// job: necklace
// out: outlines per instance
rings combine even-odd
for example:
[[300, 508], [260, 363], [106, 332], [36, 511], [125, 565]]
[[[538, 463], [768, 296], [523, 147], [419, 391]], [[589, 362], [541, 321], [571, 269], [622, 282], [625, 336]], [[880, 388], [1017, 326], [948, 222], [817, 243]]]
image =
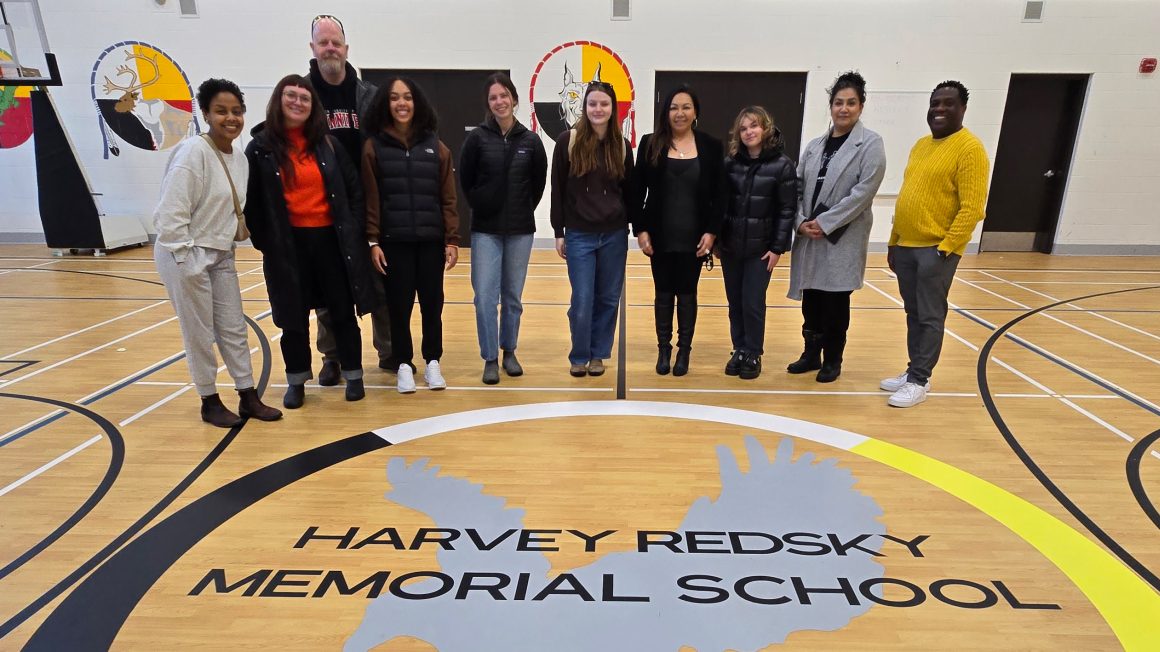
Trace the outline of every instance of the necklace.
[[670, 143], [670, 148], [678, 153], [679, 158], [683, 159], [686, 158], [686, 151], [678, 147], [675, 141]]

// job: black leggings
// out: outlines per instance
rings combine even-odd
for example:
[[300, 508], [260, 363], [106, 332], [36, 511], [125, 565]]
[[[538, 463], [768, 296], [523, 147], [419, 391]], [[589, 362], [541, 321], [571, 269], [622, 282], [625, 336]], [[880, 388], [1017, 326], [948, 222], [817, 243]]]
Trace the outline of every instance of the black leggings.
[[850, 303], [851, 291], [833, 292], [807, 289], [803, 290], [802, 311], [804, 320], [803, 329], [828, 336], [844, 338], [849, 327], [850, 321]]
[[426, 362], [438, 361], [443, 354], [442, 312], [444, 304], [444, 287], [445, 248], [443, 242], [409, 242], [405, 243], [385, 243], [381, 245], [387, 261], [385, 284], [392, 339], [392, 358], [399, 363], [415, 367], [412, 361], [414, 351], [411, 333], [411, 318], [417, 293], [421, 313], [422, 333], [421, 353]]

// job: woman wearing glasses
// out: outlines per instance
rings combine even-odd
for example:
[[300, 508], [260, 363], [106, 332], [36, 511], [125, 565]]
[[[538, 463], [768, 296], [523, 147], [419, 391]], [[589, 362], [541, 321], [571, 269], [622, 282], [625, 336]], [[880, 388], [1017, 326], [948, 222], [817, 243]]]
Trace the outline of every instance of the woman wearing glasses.
[[361, 169], [367, 204], [366, 232], [375, 269], [385, 277], [394, 358], [400, 363], [397, 374], [397, 392], [406, 394], [415, 392], [411, 318], [417, 294], [422, 318], [422, 354], [425, 364], [424, 376], [428, 389], [441, 390], [447, 387], [439, 364], [443, 353], [442, 309], [444, 304], [443, 273], [457, 265], [459, 244], [457, 203], [451, 151], [436, 135], [437, 115], [420, 88], [413, 80], [395, 77], [382, 86], [372, 103], [366, 126], [369, 137], [364, 146]]
[[[270, 421], [281, 418], [281, 412], [262, 403], [255, 388], [234, 254], [239, 228], [239, 207], [245, 201], [244, 190], [249, 171], [243, 154], [233, 145], [244, 125], [245, 106], [242, 92], [234, 82], [211, 78], [199, 86], [196, 99], [209, 129], [205, 137], [182, 140], [171, 155], [162, 184], [160, 201], [153, 215], [157, 239], [154, 255], [158, 271], [177, 314], [191, 376], [201, 399], [201, 420], [225, 429], [239, 425], [245, 416]], [[224, 406], [216, 389], [217, 361], [213, 348], [215, 341], [241, 399], [237, 415]]]
[[838, 77], [829, 92], [832, 127], [826, 133], [810, 142], [802, 155], [801, 174], [802, 204], [796, 221], [798, 235], [792, 249], [789, 298], [802, 301], [804, 350], [799, 359], [787, 365], [789, 373], [798, 374], [818, 369], [817, 382], [832, 382], [839, 377], [850, 319], [850, 298], [853, 291], [862, 287], [872, 220], [872, 203], [885, 174], [886, 161], [883, 143], [879, 135], [863, 126], [860, 117], [866, 100], [865, 81], [858, 72], [848, 72]]
[[[500, 382], [498, 352], [503, 351], [502, 368], [510, 376], [520, 376], [524, 372], [516, 357], [516, 349], [523, 306], [521, 300], [536, 228], [534, 212], [542, 197], [546, 182], [547, 158], [540, 137], [520, 124], [514, 114], [519, 94], [507, 74], [495, 72], [485, 83], [487, 115], [484, 121], [467, 136], [461, 152], [459, 171], [461, 184], [472, 211], [472, 239], [471, 272], [478, 338], [484, 364], [482, 383], [493, 384]], [[496, 303], [502, 306], [497, 324]]]
[[290, 74], [277, 84], [268, 105], [265, 122], [256, 127], [246, 153], [251, 165], [246, 216], [254, 246], [263, 253], [263, 267], [274, 323], [284, 330], [280, 343], [285, 364], [288, 387], [282, 403], [288, 410], [303, 406], [305, 382], [312, 377], [309, 332], [309, 311], [314, 308], [327, 308], [336, 337], [342, 375], [346, 382], [345, 399], [358, 401], [365, 396], [361, 358], [362, 341], [356, 315], [369, 313], [378, 302], [373, 289], [363, 219], [365, 210], [357, 169], [340, 143], [328, 133], [324, 111], [308, 78]]
[[697, 288], [703, 259], [712, 250], [720, 224], [724, 153], [721, 142], [695, 129], [700, 107], [698, 96], [686, 85], [669, 91], [657, 116], [655, 133], [644, 136], [638, 149], [635, 188], [640, 196], [637, 205], [642, 206], [638, 223], [634, 227], [641, 250], [650, 260], [655, 293], [654, 308], [658, 350], [656, 374], [669, 374], [672, 348], [674, 297], [676, 301], [677, 329], [677, 357], [670, 369], [675, 377], [688, 373], [691, 345], [697, 316]]
[[610, 357], [619, 301], [624, 280], [633, 160], [631, 146], [621, 133], [615, 91], [609, 83], [593, 82], [586, 89], [583, 100], [583, 113], [575, 127], [557, 137], [553, 155], [551, 220], [558, 255], [566, 260], [572, 292], [568, 315], [571, 334], [570, 373], [574, 377], [602, 375], [605, 371], [603, 360]]

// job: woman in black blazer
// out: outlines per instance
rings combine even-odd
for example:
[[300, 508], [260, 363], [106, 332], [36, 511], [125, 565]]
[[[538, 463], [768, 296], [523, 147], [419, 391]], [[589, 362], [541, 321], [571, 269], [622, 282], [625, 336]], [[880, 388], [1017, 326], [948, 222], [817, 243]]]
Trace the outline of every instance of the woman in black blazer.
[[[638, 194], [635, 230], [641, 250], [649, 257], [655, 289], [654, 307], [658, 345], [657, 373], [681, 376], [687, 373], [697, 314], [697, 287], [703, 260], [712, 249], [721, 223], [724, 151], [721, 142], [695, 129], [700, 102], [692, 88], [683, 85], [669, 92], [657, 115], [655, 133], [643, 137], [638, 151], [635, 188]], [[677, 358], [671, 365], [674, 299], [677, 313]]]

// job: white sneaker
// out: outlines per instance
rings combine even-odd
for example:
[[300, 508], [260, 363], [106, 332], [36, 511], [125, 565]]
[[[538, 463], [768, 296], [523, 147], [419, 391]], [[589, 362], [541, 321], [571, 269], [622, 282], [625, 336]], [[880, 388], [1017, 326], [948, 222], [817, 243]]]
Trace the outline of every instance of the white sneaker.
[[889, 397], [888, 404], [895, 407], [905, 408], [912, 407], [926, 400], [928, 391], [928, 388], [911, 382], [907, 382]]
[[437, 361], [431, 361], [427, 363], [424, 373], [424, 377], [427, 385], [430, 390], [444, 390], [447, 386], [446, 382], [442, 375], [439, 362]]
[[[895, 377], [884, 379], [880, 382], [880, 389], [889, 392], [896, 392], [904, 386], [907, 382], [908, 373], [905, 371]], [[929, 379], [924, 387], [929, 393], [931, 386]]]
[[409, 365], [404, 363], [399, 366], [397, 373], [397, 391], [402, 394], [414, 393], [416, 390], [416, 386], [412, 369]]

